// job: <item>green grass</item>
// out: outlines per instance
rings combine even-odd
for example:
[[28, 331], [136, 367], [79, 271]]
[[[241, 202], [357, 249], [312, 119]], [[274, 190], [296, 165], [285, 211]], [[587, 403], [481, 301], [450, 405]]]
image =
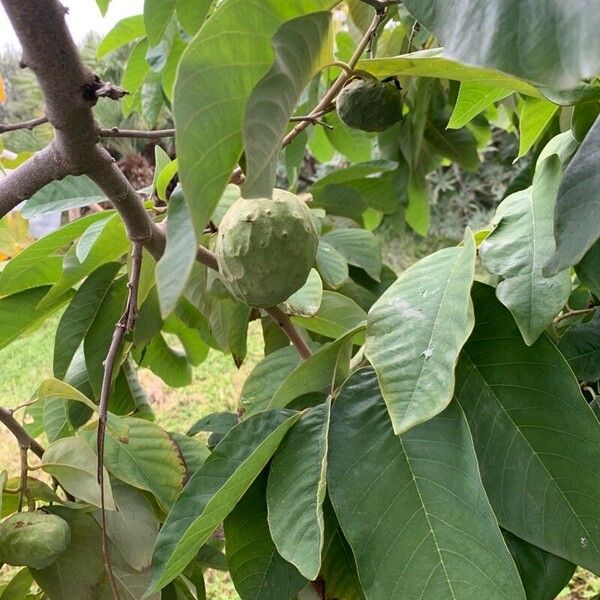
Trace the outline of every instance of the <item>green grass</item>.
[[[254, 324], [248, 339], [248, 358], [240, 370], [236, 369], [230, 356], [211, 351], [206, 361], [194, 370], [192, 385], [178, 389], [168, 387], [164, 382], [147, 370], [142, 371], [141, 380], [151, 400], [159, 424], [168, 430], [186, 431], [198, 418], [213, 411], [224, 410], [235, 410], [240, 390], [245, 378], [262, 355], [262, 342], [258, 326]], [[43, 379], [52, 375], [52, 358], [54, 334], [60, 316], [55, 316], [34, 332], [0, 351], [0, 403], [5, 407], [13, 407], [26, 402]], [[568, 589], [559, 596], [560, 600], [588, 600], [600, 592], [600, 579], [579, 568]], [[239, 599], [227, 574], [210, 571], [206, 573], [207, 600], [234, 600]], [[18, 453], [13, 437], [0, 427], [0, 470], [7, 467], [12, 475], [16, 475], [18, 467]], [[4, 566], [0, 571], [0, 581], [7, 570]]]

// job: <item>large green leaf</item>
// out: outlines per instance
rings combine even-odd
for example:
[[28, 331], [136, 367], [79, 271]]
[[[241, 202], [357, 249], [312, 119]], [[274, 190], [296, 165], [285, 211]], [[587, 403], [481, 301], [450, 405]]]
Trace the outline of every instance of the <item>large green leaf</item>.
[[[63, 488], [77, 498], [85, 501], [96, 506], [100, 506], [100, 487], [97, 481], [97, 455], [82, 438], [72, 436], [67, 438], [60, 439], [50, 445], [46, 450], [42, 458], [42, 466], [43, 470], [57, 479]], [[106, 470], [104, 468], [104, 480], [103, 484], [106, 508], [112, 510], [116, 508]]]
[[496, 88], [519, 92], [527, 96], [541, 97], [541, 93], [533, 85], [490, 68], [471, 66], [473, 61], [465, 61], [465, 65], [447, 55], [441, 48], [435, 48], [393, 57], [386, 57], [362, 60], [358, 63], [357, 68], [366, 70], [379, 78], [402, 75], [435, 78], [471, 82]]
[[65, 295], [46, 305], [42, 308], [38, 307], [39, 303], [46, 295], [51, 288], [44, 286], [23, 291], [0, 299], [0, 348], [7, 346], [28, 330], [37, 326], [70, 299], [70, 295]]
[[369, 311], [366, 348], [366, 354], [376, 371], [395, 432], [399, 434], [431, 418], [443, 410], [451, 400], [454, 389], [454, 371], [460, 350], [467, 339], [473, 327], [473, 310], [470, 298], [470, 291], [474, 276], [475, 260], [475, 245], [473, 237], [468, 230], [464, 247], [447, 248], [436, 252], [407, 269], [386, 291]]
[[201, 468], [192, 476], [172, 508], [160, 532], [155, 548], [152, 579], [150, 589], [155, 591], [163, 587], [177, 576], [194, 557], [204, 542], [235, 506], [270, 459], [286, 433], [298, 419], [299, 414], [286, 410], [265, 412], [252, 416], [233, 428], [215, 448]]
[[135, 16], [126, 17], [117, 22], [98, 44], [96, 53], [98, 58], [102, 58], [106, 55], [123, 46], [139, 38], [144, 37], [145, 33], [144, 19], [142, 15], [133, 15]]
[[476, 308], [476, 326], [458, 364], [456, 395], [466, 414], [474, 438], [484, 485], [500, 524], [520, 538], [575, 563], [596, 571], [600, 569], [600, 424], [587, 404], [568, 365], [550, 339], [543, 334], [531, 348], [525, 345], [510, 313], [496, 299], [492, 288], [477, 283], [472, 295]]
[[155, 46], [159, 44], [166, 29], [175, 11], [176, 0], [144, 0], [144, 21], [146, 33], [151, 46]]
[[504, 542], [480, 479], [475, 452], [467, 423], [459, 406], [454, 402], [441, 414], [401, 436], [395, 435], [373, 371], [369, 369], [355, 372], [340, 391], [332, 411], [328, 479], [329, 493], [341, 527], [353, 551], [364, 593], [368, 600], [392, 600], [408, 598], [465, 599], [526, 599], [517, 571]]
[[307, 581], [296, 568], [280, 556], [272, 539], [267, 518], [267, 503], [265, 497], [267, 482], [266, 476], [261, 474], [248, 490], [225, 520], [226, 549], [227, 563], [234, 586], [243, 600], [278, 600], [282, 598], [291, 598], [306, 585]]
[[[174, 112], [177, 130], [177, 152], [180, 163], [181, 179], [197, 234], [200, 234], [218, 202], [241, 155], [243, 143], [242, 135], [244, 111], [251, 92], [272, 65], [275, 56], [270, 42], [274, 34], [283, 23], [301, 15], [328, 9], [336, 4], [336, 0], [299, 0], [293, 3], [270, 0], [228, 0], [207, 20], [183, 55], [175, 88]], [[222, 52], [225, 47], [236, 51]]]
[[300, 16], [284, 23], [276, 32], [272, 41], [275, 58], [273, 65], [253, 90], [247, 102], [244, 121], [244, 139], [247, 165], [246, 178], [243, 188], [244, 197], [270, 197], [275, 183], [275, 174], [283, 138], [288, 128], [289, 121], [305, 87], [323, 68], [333, 61], [333, 32], [331, 26], [332, 16], [330, 12], [319, 12]]
[[522, 540], [509, 532], [504, 533], [505, 540], [518, 568], [528, 600], [555, 600], [562, 590], [568, 583], [575, 570], [575, 565], [540, 548]]
[[347, 229], [335, 229], [322, 236], [322, 240], [331, 246], [343, 256], [349, 264], [362, 268], [372, 279], [379, 281], [382, 267], [381, 252], [378, 242], [372, 232], [359, 228], [349, 228]]
[[556, 253], [547, 266], [548, 275], [552, 275], [579, 262], [600, 237], [600, 197], [596, 192], [600, 183], [600, 172], [597, 167], [600, 157], [600, 118], [598, 118], [566, 169], [559, 191], [555, 212], [555, 233], [557, 244]]
[[560, 338], [558, 346], [562, 353], [569, 363], [575, 374], [580, 381], [594, 382], [600, 379], [600, 315], [596, 315], [591, 321], [571, 326], [564, 335]]
[[270, 468], [267, 491], [268, 520], [272, 538], [280, 554], [297, 568], [308, 580], [315, 580], [319, 573], [324, 540], [324, 524], [322, 504], [325, 498], [327, 459], [327, 441], [330, 417], [330, 401], [308, 409], [284, 439], [274, 456]]
[[596, 34], [600, 25], [600, 15], [594, 0], [585, 0], [575, 3], [551, 2], [542, 6], [535, 0], [463, 0], [458, 3], [449, 3], [442, 0], [406, 0], [405, 5], [409, 12], [426, 28], [435, 35], [444, 47], [447, 54], [464, 63], [487, 66], [516, 76], [559, 88], [568, 88], [576, 85], [583, 79], [595, 76], [600, 72], [600, 42]]
[[121, 265], [117, 263], [107, 263], [99, 268], [89, 276], [77, 291], [74, 297], [63, 314], [57, 328], [55, 337], [53, 366], [54, 376], [60, 379], [64, 378], [76, 352], [83, 340], [85, 335], [93, 321], [97, 311], [109, 289], [113, 279]]
[[491, 85], [482, 84], [475, 81], [464, 81], [461, 85], [452, 114], [448, 123], [448, 129], [457, 129], [462, 127], [483, 111], [491, 106], [496, 102], [503, 99], [511, 94], [511, 90], [504, 88]]
[[481, 245], [480, 252], [483, 264], [489, 272], [504, 277], [496, 290], [497, 297], [512, 313], [527, 344], [532, 345], [560, 311], [568, 300], [571, 288], [571, 279], [568, 271], [562, 271], [550, 278], [545, 278], [542, 273], [544, 265], [554, 252], [553, 219], [555, 199], [562, 174], [561, 164], [557, 155], [552, 155], [537, 166], [532, 186], [508, 197], [501, 203], [493, 220], [495, 228]]
[[69, 176], [61, 180], [50, 183], [37, 192], [26, 201], [21, 210], [24, 217], [29, 218], [52, 212], [78, 208], [105, 200], [106, 196], [98, 186], [86, 176]]
[[214, 0], [176, 0], [176, 11], [178, 19], [180, 23], [188, 35], [193, 36], [199, 29], [203, 23], [211, 7], [214, 3]]
[[6, 295], [34, 287], [54, 283], [61, 277], [63, 257], [57, 254], [60, 250], [76, 239], [93, 223], [107, 216], [100, 213], [95, 213], [68, 224], [36, 241], [14, 257], [8, 262], [0, 273], [0, 295]]
[[344, 256], [329, 244], [321, 239], [318, 245], [315, 263], [321, 277], [328, 286], [334, 289], [339, 288], [348, 278], [349, 274], [347, 261]]

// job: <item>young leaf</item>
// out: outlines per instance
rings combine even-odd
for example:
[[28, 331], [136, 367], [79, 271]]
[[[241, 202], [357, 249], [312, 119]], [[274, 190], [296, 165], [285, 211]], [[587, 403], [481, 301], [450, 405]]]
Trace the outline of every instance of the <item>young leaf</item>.
[[577, 382], [566, 362], [550, 339], [543, 334], [531, 347], [524, 344], [512, 316], [495, 298], [493, 289], [478, 283], [472, 292], [476, 310], [476, 327], [461, 356], [457, 369], [456, 396], [464, 410], [473, 434], [484, 485], [500, 524], [520, 538], [577, 564], [596, 571], [600, 568], [600, 425], [582, 395]]
[[458, 129], [463, 127], [479, 114], [491, 106], [496, 102], [501, 100], [513, 93], [510, 88], [506, 88], [483, 84], [473, 81], [466, 81], [461, 83], [459, 93], [451, 116], [447, 126], [450, 129]]
[[322, 69], [333, 61], [333, 32], [331, 27], [332, 17], [331, 12], [318, 12], [300, 16], [285, 23], [277, 30], [272, 41], [275, 59], [271, 68], [253, 90], [247, 102], [244, 121], [244, 139], [247, 165], [246, 180], [243, 187], [244, 197], [253, 198], [270, 197], [275, 183], [275, 173], [283, 139], [288, 127], [288, 123], [305, 87]]
[[471, 232], [467, 231], [464, 246], [444, 249], [423, 259], [405, 271], [387, 290], [369, 311], [367, 331], [366, 354], [376, 371], [395, 432], [400, 434], [440, 413], [450, 402], [454, 389], [454, 371], [460, 350], [467, 339], [473, 327], [473, 312], [470, 291], [474, 276], [475, 260], [475, 244]]
[[308, 410], [284, 439], [274, 456], [271, 464], [266, 495], [267, 499], [269, 528], [275, 545], [282, 556], [291, 563], [309, 580], [315, 580], [319, 573], [324, 540], [324, 525], [322, 504], [325, 498], [327, 458], [327, 440], [329, 427], [331, 404], [327, 401]]
[[157, 591], [175, 578], [194, 557], [199, 549], [218, 525], [232, 510], [270, 459], [286, 433], [298, 419], [299, 414], [286, 410], [264, 412], [251, 417], [234, 427], [216, 447], [203, 465], [191, 478], [173, 506], [161, 530], [156, 544], [153, 562], [153, 569], [150, 591]]
[[278, 598], [291, 598], [306, 585], [307, 581], [297, 569], [280, 555], [272, 539], [267, 520], [267, 503], [265, 498], [267, 483], [266, 474], [261, 474], [250, 487], [226, 519], [224, 524], [227, 541], [226, 548], [227, 561], [232, 580], [241, 598], [245, 600], [274, 600]]
[[505, 545], [479, 476], [477, 461], [467, 423], [459, 406], [454, 402], [441, 414], [401, 436], [395, 435], [373, 370], [367, 369], [353, 373], [341, 390], [333, 407], [330, 438], [328, 481], [329, 494], [344, 535], [352, 547], [364, 593], [367, 598], [393, 600], [410, 597], [449, 600], [472, 597], [494, 600], [526, 599], [516, 568]]
[[525, 156], [545, 131], [552, 119], [559, 109], [559, 106], [544, 99], [536, 98], [525, 98], [519, 119], [520, 141], [519, 152], [517, 158]]
[[[83, 439], [71, 436], [67, 438], [60, 439], [50, 445], [46, 450], [42, 458], [42, 466], [43, 470], [57, 479], [63, 488], [74, 496], [96, 506], [100, 506], [100, 488], [96, 478], [97, 462], [97, 455]], [[104, 487], [105, 505], [108, 510], [115, 510], [116, 506], [113, 497], [106, 469], [104, 469]]]
[[497, 297], [512, 313], [527, 344], [532, 345], [560, 311], [568, 300], [571, 288], [571, 279], [568, 271], [562, 271], [550, 278], [545, 278], [542, 273], [544, 265], [554, 252], [553, 219], [555, 199], [562, 174], [561, 164], [557, 155], [552, 155], [537, 166], [532, 187], [507, 197], [500, 205], [493, 222], [496, 227], [481, 245], [480, 254], [484, 266], [489, 272], [504, 277], [496, 290]]
[[144, 19], [142, 15], [133, 15], [135, 16], [126, 17], [117, 22], [109, 32], [104, 37], [97, 46], [96, 54], [99, 59], [127, 44], [135, 40], [145, 36], [145, 32]]
[[600, 198], [595, 191], [600, 184], [600, 173], [596, 167], [600, 156], [600, 118], [598, 118], [586, 137], [567, 168], [559, 189], [555, 212], [555, 233], [557, 245], [556, 252], [546, 267], [547, 275], [553, 275], [562, 270], [578, 263], [600, 237]]

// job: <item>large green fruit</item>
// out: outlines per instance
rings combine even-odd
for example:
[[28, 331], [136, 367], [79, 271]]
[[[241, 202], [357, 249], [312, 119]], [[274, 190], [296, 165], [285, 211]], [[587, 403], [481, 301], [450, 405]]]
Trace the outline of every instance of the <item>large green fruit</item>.
[[276, 189], [271, 198], [251, 199], [239, 199], [228, 210], [221, 221], [215, 250], [222, 280], [233, 296], [251, 306], [266, 307], [275, 305], [287, 299], [305, 283], [315, 259], [318, 239], [311, 213], [305, 203], [292, 193]]
[[70, 528], [66, 521], [55, 515], [37, 511], [16, 513], [10, 516], [0, 524], [0, 562], [15, 566], [27, 566], [39, 569], [45, 568], [53, 563], [65, 550], [70, 542]]
[[402, 101], [400, 92], [394, 85], [373, 79], [354, 79], [343, 88], [336, 101], [337, 113], [341, 120], [349, 127], [369, 132], [380, 132], [388, 129], [403, 118]]

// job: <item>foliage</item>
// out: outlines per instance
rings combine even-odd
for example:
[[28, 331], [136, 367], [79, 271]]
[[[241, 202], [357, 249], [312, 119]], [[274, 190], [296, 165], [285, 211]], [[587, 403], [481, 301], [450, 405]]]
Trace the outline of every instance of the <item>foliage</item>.
[[[130, 231], [125, 197], [115, 197], [84, 175], [71, 175], [31, 193], [21, 211], [25, 217], [112, 202], [114, 210], [93, 211], [34, 242], [28, 238], [22, 217], [12, 213], [0, 221], [0, 315], [0, 348], [7, 348], [63, 311], [56, 331], [52, 378], [41, 382], [27, 405], [25, 430], [5, 408], [0, 415], [20, 445], [20, 472], [0, 471], [0, 535], [8, 540], [0, 559], [24, 567], [2, 591], [0, 598], [205, 599], [205, 569], [228, 570], [241, 600], [336, 599], [554, 599], [578, 566], [600, 574], [600, 257], [597, 181], [600, 139], [597, 31], [600, 12], [591, 2], [553, 7], [540, 19], [533, 18], [534, 2], [400, 2], [312, 0], [284, 3], [268, 0], [146, 0], [143, 14], [125, 18], [99, 43], [96, 58], [83, 51], [87, 63], [131, 92], [117, 102], [102, 98], [93, 110], [101, 126], [175, 126], [176, 157], [157, 147], [153, 182], [138, 194], [164, 242], [160, 251]], [[247, 360], [250, 322], [262, 329], [261, 358], [246, 377], [240, 395], [180, 433], [158, 425], [138, 373], [145, 367], [171, 387], [188, 387], [194, 369], [207, 369], [210, 350], [230, 355], [238, 368]], [[466, 218], [443, 198], [458, 185], [481, 225], [397, 274], [381, 251], [382, 231], [400, 225], [423, 237], [433, 229], [455, 235]], [[303, 204], [298, 223], [311, 239], [294, 234], [292, 248], [283, 242], [289, 220], [260, 212], [260, 227], [238, 206], [266, 206], [281, 193]], [[470, 184], [484, 157], [496, 151], [498, 137], [518, 132], [520, 143], [509, 159], [522, 157], [517, 176], [501, 156], [482, 190]], [[349, 128], [344, 106], [335, 108], [359, 84], [381, 88], [393, 105], [377, 106], [377, 97], [360, 98], [360, 116], [390, 126]], [[228, 290], [249, 272], [265, 303]], [[233, 213], [237, 230], [227, 258], [227, 276], [217, 238], [227, 233]], [[43, 528], [40, 555], [30, 554], [31, 533], [12, 526], [28, 522]], [[19, 159], [4, 151], [0, 187], [20, 172]], [[7, 78], [7, 99], [18, 82], [12, 71]], [[9, 151], [14, 136], [1, 139]], [[116, 122], [115, 106], [127, 121]], [[110, 1], [97, 0], [103, 13]]]

